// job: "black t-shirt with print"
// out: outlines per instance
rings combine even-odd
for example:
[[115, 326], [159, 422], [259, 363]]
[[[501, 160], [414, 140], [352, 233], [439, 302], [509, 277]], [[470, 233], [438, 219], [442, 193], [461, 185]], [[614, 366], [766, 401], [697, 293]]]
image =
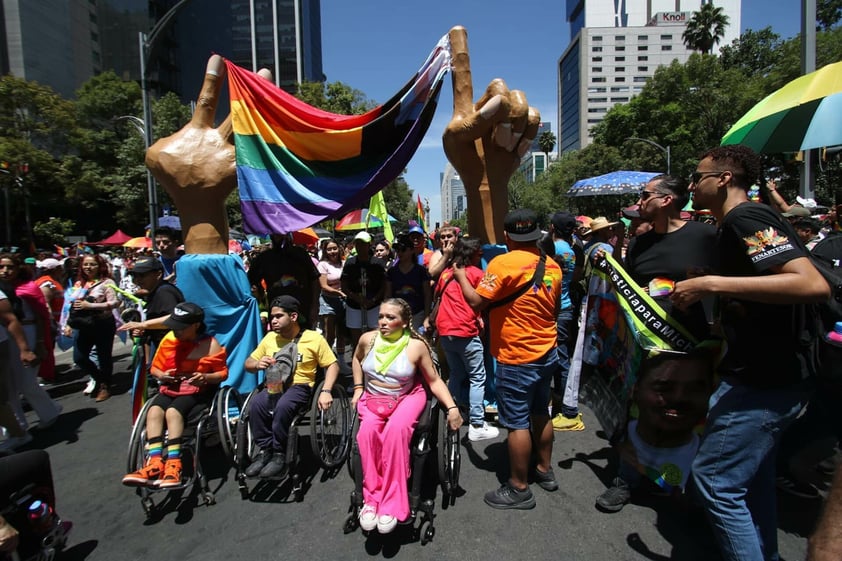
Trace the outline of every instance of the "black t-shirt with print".
[[[710, 273], [715, 269], [717, 230], [713, 225], [691, 221], [686, 223], [679, 229], [664, 235], [651, 230], [640, 236], [635, 237], [630, 241], [625, 260], [626, 269], [636, 283], [645, 288], [654, 278], [663, 278], [678, 282], [686, 279], [690, 276]], [[698, 339], [708, 338], [710, 329], [702, 300], [696, 303], [685, 312], [674, 307], [668, 295], [654, 298], [664, 311], [692, 333]]]
[[[149, 295], [147, 300], [146, 313], [147, 320], [162, 317], [170, 314], [177, 304], [185, 300], [183, 295], [177, 287], [166, 281], [162, 281]], [[168, 329], [152, 329], [145, 332], [149, 339], [157, 346], [163, 338], [168, 333]]]
[[[764, 387], [782, 387], [799, 381], [811, 373], [809, 350], [805, 345], [803, 330], [806, 306], [772, 304], [722, 297], [719, 303], [719, 314], [728, 349], [719, 369], [721, 374], [735, 377], [745, 384]], [[726, 276], [762, 276], [774, 274], [771, 269], [800, 257], [806, 257], [806, 253], [792, 239], [793, 235], [776, 212], [761, 203], [746, 202], [732, 209], [723, 219], [719, 235], [719, 272]]]
[[[368, 299], [371, 299], [380, 292], [381, 288], [385, 288], [386, 276], [385, 262], [377, 257], [370, 257], [368, 262], [359, 261], [357, 256], [351, 256], [346, 260], [342, 270], [341, 279], [350, 289], [351, 292], [362, 293], [362, 271], [365, 270], [366, 282], [366, 295]], [[350, 298], [346, 299], [346, 306], [353, 309], [359, 309], [360, 307], [358, 303]], [[379, 301], [374, 304], [379, 306]]]

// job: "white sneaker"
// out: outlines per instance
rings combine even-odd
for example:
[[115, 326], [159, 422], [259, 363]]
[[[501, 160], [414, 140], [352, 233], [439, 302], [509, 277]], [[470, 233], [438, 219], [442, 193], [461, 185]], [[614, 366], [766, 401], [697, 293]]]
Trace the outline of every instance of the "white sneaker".
[[91, 395], [95, 389], [96, 389], [97, 385], [96, 381], [92, 378], [89, 378], [88, 382], [83, 391], [84, 395]]
[[397, 525], [397, 521], [396, 517], [389, 515], [380, 515], [377, 520], [377, 529], [380, 534], [387, 534], [393, 531]]
[[359, 520], [361, 529], [365, 531], [373, 531], [377, 526], [377, 516], [375, 507], [371, 505], [365, 504], [360, 513]]
[[495, 427], [490, 426], [486, 421], [480, 426], [471, 425], [468, 432], [468, 436], [469, 440], [474, 442], [484, 440], [496, 438], [499, 434], [499, 430]]

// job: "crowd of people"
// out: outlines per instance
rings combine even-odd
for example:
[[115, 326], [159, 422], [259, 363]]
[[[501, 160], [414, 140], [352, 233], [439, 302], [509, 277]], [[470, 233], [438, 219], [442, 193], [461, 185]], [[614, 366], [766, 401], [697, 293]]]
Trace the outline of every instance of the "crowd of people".
[[[350, 240], [326, 239], [299, 247], [290, 235], [272, 235], [270, 247], [242, 255], [253, 294], [266, 313], [267, 334], [242, 366], [248, 373], [267, 372], [266, 384], [252, 402], [251, 429], [259, 450], [245, 475], [267, 479], [283, 475], [288, 424], [301, 404], [317, 398], [320, 409], [329, 409], [342, 362], [352, 367], [353, 404], [360, 416], [358, 440], [364, 475], [360, 527], [387, 533], [409, 515], [407, 494], [408, 444], [427, 386], [445, 408], [451, 429], [466, 423], [471, 442], [495, 438], [506, 428], [510, 477], [483, 498], [494, 509], [529, 509], [536, 505], [530, 482], [551, 493], [560, 487], [552, 468], [553, 433], [586, 429], [579, 401], [580, 384], [599, 367], [587, 350], [601, 346], [587, 329], [590, 302], [605, 290], [595, 281], [594, 264], [606, 255], [618, 262], [649, 300], [697, 346], [691, 352], [646, 352], [635, 373], [628, 416], [615, 443], [619, 468], [609, 488], [594, 500], [598, 509], [616, 513], [638, 492], [665, 491], [704, 510], [725, 559], [776, 559], [775, 489], [818, 497], [817, 490], [791, 472], [791, 462], [805, 443], [805, 429], [792, 423], [804, 409], [839, 439], [839, 424], [823, 405], [839, 395], [834, 385], [823, 384], [815, 352], [820, 333], [809, 323], [810, 306], [830, 298], [829, 284], [813, 264], [811, 252], [840, 261], [823, 242], [841, 235], [835, 206], [821, 224], [815, 200], [783, 201], [773, 181], [760, 189], [760, 202], [751, 197], [762, 175], [758, 156], [744, 147], [728, 146], [707, 151], [688, 181], [666, 175], [655, 176], [641, 190], [636, 204], [610, 217], [581, 217], [562, 210], [547, 218], [543, 232], [537, 214], [524, 208], [509, 212], [504, 219], [505, 251], [483, 263], [484, 247], [447, 223], [429, 236], [413, 222], [391, 241], [362, 230]], [[159, 252], [113, 257], [89, 252], [63, 261], [43, 255], [36, 271], [17, 254], [0, 254], [0, 357], [6, 374], [0, 388], [0, 422], [7, 434], [0, 447], [10, 451], [31, 441], [21, 399], [37, 413], [40, 429], [55, 423], [62, 409], [39, 384], [55, 378], [53, 354], [55, 344], [72, 344], [74, 362], [92, 381], [85, 389], [98, 403], [110, 397], [113, 369], [111, 347], [119, 327], [157, 348], [149, 373], [159, 388], [147, 420], [148, 464], [123, 478], [125, 485], [175, 486], [181, 482], [180, 435], [189, 409], [207, 400], [226, 377], [225, 350], [204, 328], [202, 308], [185, 300], [177, 286], [177, 233], [164, 230], [155, 241]], [[270, 380], [268, 373], [292, 343], [297, 356], [287, 381]], [[146, 319], [123, 321], [128, 295], [146, 300]], [[312, 396], [318, 369], [326, 372], [324, 393]], [[694, 214], [684, 211], [692, 195]]]

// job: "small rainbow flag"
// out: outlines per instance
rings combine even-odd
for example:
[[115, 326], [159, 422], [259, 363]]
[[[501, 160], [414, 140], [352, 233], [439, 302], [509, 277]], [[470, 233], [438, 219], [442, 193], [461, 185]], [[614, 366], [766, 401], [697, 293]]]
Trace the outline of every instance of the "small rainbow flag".
[[293, 97], [266, 80], [226, 60], [244, 232], [255, 234], [291, 232], [364, 206], [368, 200], [402, 173], [427, 131], [435, 111], [444, 76], [450, 68], [450, 44], [446, 35], [437, 44], [423, 66], [401, 90], [385, 103], [362, 115], [338, 115], [315, 108]]
[[67, 257], [68, 256], [68, 252], [66, 248], [54, 244], [55, 252], [59, 255], [63, 257]]
[[671, 294], [675, 289], [675, 282], [669, 279], [656, 277], [649, 282], [648, 287], [648, 292], [650, 297], [662, 297]]
[[426, 216], [424, 210], [421, 199], [419, 194], [417, 197], [417, 220], [418, 224], [426, 234], [428, 232]]

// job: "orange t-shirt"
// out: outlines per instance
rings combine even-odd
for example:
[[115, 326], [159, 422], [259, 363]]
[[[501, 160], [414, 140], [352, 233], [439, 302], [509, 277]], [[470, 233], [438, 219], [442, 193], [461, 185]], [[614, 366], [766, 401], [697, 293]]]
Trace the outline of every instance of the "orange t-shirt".
[[[539, 287], [534, 286], [512, 302], [490, 309], [489, 322], [491, 354], [501, 363], [514, 365], [531, 363], [539, 359], [556, 346], [557, 334], [556, 301], [560, 298], [562, 271], [554, 260], [549, 257], [546, 261], [544, 275]], [[523, 284], [531, 281], [539, 260], [538, 250], [517, 249], [496, 257], [489, 262], [484, 276], [476, 290], [479, 295], [488, 300], [500, 300], [516, 292]]]

